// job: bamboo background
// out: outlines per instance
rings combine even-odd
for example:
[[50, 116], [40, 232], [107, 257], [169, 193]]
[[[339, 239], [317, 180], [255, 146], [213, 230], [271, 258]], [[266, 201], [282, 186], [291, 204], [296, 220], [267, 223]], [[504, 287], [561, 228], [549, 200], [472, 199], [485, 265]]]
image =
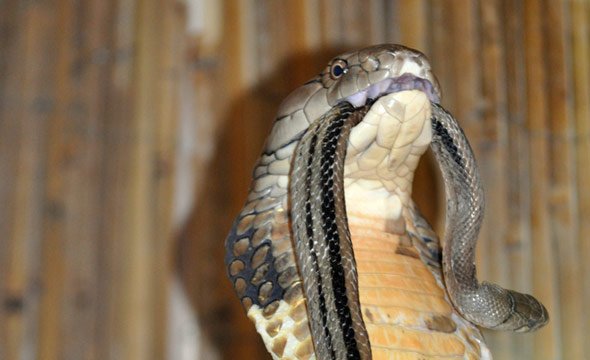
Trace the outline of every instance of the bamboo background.
[[[251, 171], [281, 99], [320, 70], [331, 57], [343, 51], [383, 42], [398, 42], [427, 53], [443, 89], [443, 105], [460, 120], [474, 148], [483, 175], [488, 204], [478, 252], [479, 278], [537, 295], [550, 310], [551, 324], [533, 335], [485, 332], [496, 359], [584, 359], [590, 351], [590, 312], [583, 306], [590, 303], [590, 112], [590, 0], [224, 0], [2, 0], [0, 8], [0, 359], [262, 359], [268, 356], [230, 288], [223, 267], [223, 241], [246, 196]], [[443, 192], [433, 162], [428, 156], [420, 167], [414, 194], [424, 213], [438, 229], [444, 216]]]

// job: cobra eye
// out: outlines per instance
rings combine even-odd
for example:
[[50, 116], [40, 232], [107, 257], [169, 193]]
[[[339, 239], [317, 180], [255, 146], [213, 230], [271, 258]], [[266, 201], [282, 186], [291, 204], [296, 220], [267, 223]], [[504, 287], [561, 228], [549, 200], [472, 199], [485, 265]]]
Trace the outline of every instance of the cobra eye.
[[346, 61], [342, 60], [337, 60], [331, 65], [330, 74], [333, 79], [337, 79], [338, 78], [347, 72], [347, 65]]

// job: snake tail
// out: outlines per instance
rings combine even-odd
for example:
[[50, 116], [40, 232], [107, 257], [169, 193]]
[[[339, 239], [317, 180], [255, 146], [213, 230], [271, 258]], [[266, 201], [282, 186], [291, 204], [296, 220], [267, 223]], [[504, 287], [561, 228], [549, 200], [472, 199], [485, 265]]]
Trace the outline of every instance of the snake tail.
[[480, 284], [476, 278], [475, 255], [475, 247], [484, 214], [484, 194], [474, 154], [462, 130], [453, 116], [436, 103], [432, 103], [432, 120], [433, 138], [431, 145], [444, 179], [447, 205], [443, 255], [443, 267], [444, 279], [451, 301], [459, 312], [468, 320], [483, 327], [500, 330], [509, 330], [523, 332], [536, 330], [546, 324], [549, 319], [548, 312], [542, 304], [532, 296], [505, 289], [497, 285], [484, 282]]

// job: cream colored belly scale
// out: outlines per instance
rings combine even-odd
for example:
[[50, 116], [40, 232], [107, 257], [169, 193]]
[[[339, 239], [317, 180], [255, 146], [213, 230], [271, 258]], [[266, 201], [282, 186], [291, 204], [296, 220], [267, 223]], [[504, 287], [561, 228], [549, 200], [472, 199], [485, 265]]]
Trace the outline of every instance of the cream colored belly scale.
[[362, 312], [369, 336], [374, 359], [479, 359], [480, 347], [478, 341], [470, 339], [480, 337], [479, 332], [456, 315], [445, 296], [444, 290], [431, 271], [420, 258], [419, 253], [412, 243], [412, 239], [405, 231], [403, 221], [399, 220], [394, 227], [389, 226], [388, 233], [385, 228], [389, 222], [379, 219], [365, 217], [359, 214], [349, 214], [349, 222], [359, 277], [359, 290]]

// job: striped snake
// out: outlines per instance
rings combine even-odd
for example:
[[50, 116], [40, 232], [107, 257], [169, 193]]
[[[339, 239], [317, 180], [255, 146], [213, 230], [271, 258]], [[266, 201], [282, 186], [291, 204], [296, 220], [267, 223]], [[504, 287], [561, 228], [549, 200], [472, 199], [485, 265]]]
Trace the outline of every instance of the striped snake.
[[[341, 55], [332, 60], [321, 74], [293, 92], [284, 101], [254, 171], [253, 180], [246, 204], [238, 216], [226, 241], [226, 267], [238, 296], [274, 358], [360, 359], [491, 358], [478, 327], [518, 331], [535, 330], [548, 322], [547, 310], [534, 297], [476, 280], [475, 245], [483, 216], [484, 196], [473, 152], [456, 120], [439, 105], [440, 91], [427, 59], [420, 52], [398, 45], [380, 45]], [[429, 145], [432, 149], [443, 175], [447, 204], [445, 234], [442, 244], [417, 210], [410, 197], [414, 170]]]

